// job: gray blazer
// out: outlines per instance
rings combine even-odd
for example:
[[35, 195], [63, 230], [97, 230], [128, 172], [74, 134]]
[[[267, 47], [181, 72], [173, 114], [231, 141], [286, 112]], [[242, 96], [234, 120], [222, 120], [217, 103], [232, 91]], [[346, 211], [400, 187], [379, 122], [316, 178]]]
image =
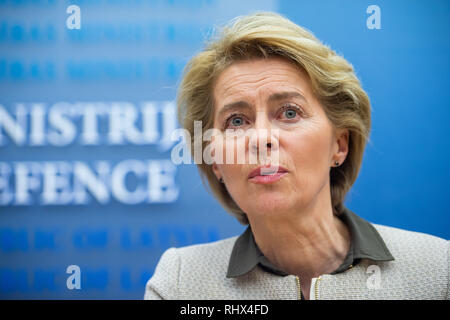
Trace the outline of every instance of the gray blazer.
[[[365, 258], [356, 266], [342, 273], [332, 275], [326, 274], [312, 279], [310, 299], [449, 299], [450, 241], [426, 234], [373, 224], [394, 256], [395, 261], [373, 261]], [[247, 299], [300, 299], [296, 275], [279, 276], [265, 271], [259, 266], [242, 276], [235, 278], [226, 278], [228, 263], [236, 237], [211, 243], [178, 248], [170, 248], [162, 256], [153, 275], [146, 285], [144, 299], [218, 299], [222, 300]]]

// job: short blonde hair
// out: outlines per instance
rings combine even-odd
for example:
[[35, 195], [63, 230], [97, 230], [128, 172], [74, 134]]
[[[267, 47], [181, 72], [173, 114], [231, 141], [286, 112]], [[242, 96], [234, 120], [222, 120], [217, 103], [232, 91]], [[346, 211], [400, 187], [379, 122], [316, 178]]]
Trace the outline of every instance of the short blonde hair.
[[[334, 214], [339, 215], [344, 208], [343, 203], [346, 195], [358, 176], [366, 143], [369, 137], [371, 122], [371, 111], [369, 99], [354, 72], [352, 65], [321, 42], [310, 32], [278, 14], [263, 12], [259, 12], [250, 15], [238, 17], [221, 29], [217, 36], [206, 45], [205, 49], [193, 57], [186, 66], [177, 96], [178, 118], [180, 123], [190, 134], [193, 155], [194, 137], [194, 121], [202, 121], [202, 130], [213, 128], [214, 114], [214, 105], [213, 90], [214, 82], [225, 68], [238, 61], [259, 58], [284, 57], [306, 71], [310, 79], [314, 93], [334, 127], [349, 130], [349, 151], [346, 159], [342, 165], [331, 168], [330, 177], [331, 199]], [[222, 205], [243, 224], [248, 224], [248, 218], [231, 197], [224, 184], [218, 181], [211, 166], [203, 162], [198, 166], [203, 182], [207, 181], [212, 192]], [[203, 151], [208, 142], [203, 142]]]

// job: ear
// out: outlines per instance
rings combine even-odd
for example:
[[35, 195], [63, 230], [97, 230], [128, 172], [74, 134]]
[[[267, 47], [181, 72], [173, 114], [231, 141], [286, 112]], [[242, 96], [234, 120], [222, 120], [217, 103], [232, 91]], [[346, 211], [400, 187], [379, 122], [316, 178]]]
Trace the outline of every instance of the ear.
[[[211, 157], [213, 158], [212, 169], [212, 170], [215, 175], [218, 181], [219, 180], [222, 176], [220, 172], [219, 167], [216, 162], [214, 158], [215, 156], [215, 147], [211, 148]], [[211, 144], [214, 144], [214, 138], [215, 138], [214, 136], [211, 138], [212, 140]]]
[[333, 161], [333, 164], [336, 160], [340, 166], [345, 160], [348, 154], [349, 150], [349, 141], [350, 133], [348, 129], [337, 129], [336, 132], [335, 148], [332, 161]]
[[219, 169], [218, 165], [214, 162], [212, 165], [212, 168], [213, 172], [216, 176], [219, 181], [222, 176]]

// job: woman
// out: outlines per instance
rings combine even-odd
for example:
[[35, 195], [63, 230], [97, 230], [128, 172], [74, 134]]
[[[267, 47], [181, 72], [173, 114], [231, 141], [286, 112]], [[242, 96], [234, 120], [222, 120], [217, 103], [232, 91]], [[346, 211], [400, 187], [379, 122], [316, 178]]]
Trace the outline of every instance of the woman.
[[[256, 153], [258, 162], [216, 161], [198, 164], [201, 173], [222, 205], [248, 228], [242, 235], [213, 243], [168, 250], [163, 254], [152, 278], [147, 282], [145, 299], [448, 299], [449, 267], [449, 242], [434, 236], [371, 224], [344, 207], [344, 197], [357, 178], [370, 130], [370, 103], [350, 64], [316, 39], [313, 35], [285, 18], [273, 13], [258, 13], [236, 19], [223, 29], [221, 34], [188, 63], [179, 91], [178, 102], [180, 122], [193, 138], [195, 121], [201, 121], [203, 130], [216, 129], [220, 133], [214, 137], [214, 154], [244, 145], [245, 160]], [[262, 148], [268, 156], [276, 154], [276, 161], [272, 163], [262, 156]], [[225, 133], [241, 131], [231, 139]], [[253, 136], [244, 134], [252, 130]]]

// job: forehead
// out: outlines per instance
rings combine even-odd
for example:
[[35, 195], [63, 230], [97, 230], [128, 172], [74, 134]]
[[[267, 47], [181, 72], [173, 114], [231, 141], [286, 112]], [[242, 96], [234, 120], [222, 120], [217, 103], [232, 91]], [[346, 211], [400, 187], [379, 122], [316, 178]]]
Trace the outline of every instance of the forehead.
[[251, 95], [265, 93], [269, 94], [284, 89], [296, 89], [303, 92], [309, 90], [309, 83], [307, 74], [292, 62], [282, 58], [275, 57], [266, 59], [256, 59], [236, 62], [229, 66], [220, 74], [215, 83], [213, 91], [215, 101], [220, 105], [223, 99], [236, 97], [234, 96]]

